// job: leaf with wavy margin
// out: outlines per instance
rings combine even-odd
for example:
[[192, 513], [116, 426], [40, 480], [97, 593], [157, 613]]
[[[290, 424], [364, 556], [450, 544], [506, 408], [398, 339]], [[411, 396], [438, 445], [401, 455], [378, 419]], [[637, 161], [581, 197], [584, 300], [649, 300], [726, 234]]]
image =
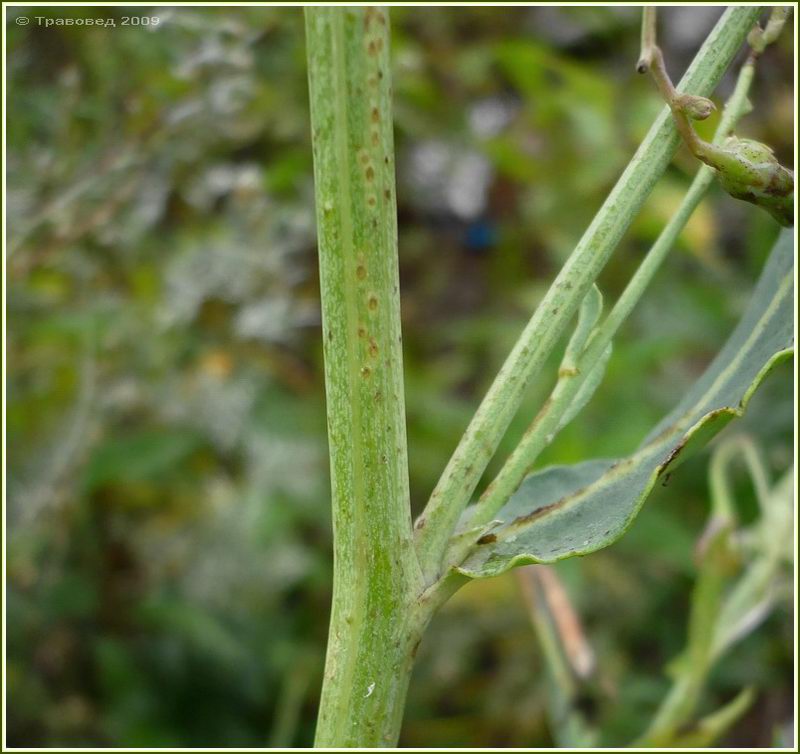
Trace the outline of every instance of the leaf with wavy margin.
[[793, 231], [787, 230], [781, 234], [762, 273], [745, 314], [719, 354], [677, 407], [654, 428], [634, 454], [622, 460], [592, 460], [574, 465], [549, 467], [528, 477], [497, 516], [508, 523], [494, 530], [492, 540], [477, 546], [457, 570], [472, 578], [492, 577], [518, 565], [553, 562], [576, 555], [585, 555], [612, 544], [628, 529], [659, 477], [667, 477], [692, 451], [704, 444], [733, 418], [742, 415], [754, 391], [776, 364], [791, 356], [793, 340]]

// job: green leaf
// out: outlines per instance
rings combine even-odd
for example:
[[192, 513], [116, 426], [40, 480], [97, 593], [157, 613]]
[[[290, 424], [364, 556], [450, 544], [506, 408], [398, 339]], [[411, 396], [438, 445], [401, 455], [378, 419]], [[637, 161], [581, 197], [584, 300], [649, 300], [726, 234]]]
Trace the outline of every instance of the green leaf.
[[565, 350], [565, 354], [560, 369], [564, 370], [574, 369], [575, 365], [584, 349], [600, 317], [603, 307], [603, 297], [597, 285], [593, 284], [581, 303], [576, 328], [569, 340]]
[[557, 426], [556, 434], [571, 422], [590, 400], [603, 380], [606, 368], [612, 352], [612, 346], [610, 342], [598, 360], [592, 367], [585, 380], [572, 400]]
[[457, 570], [471, 578], [491, 577], [521, 564], [554, 562], [571, 556], [588, 554], [614, 543], [628, 528], [659, 477], [666, 477], [694, 449], [705, 443], [733, 418], [742, 415], [754, 391], [774, 366], [792, 354], [793, 322], [793, 232], [788, 230], [781, 233], [754, 292], [749, 307], [720, 353], [675, 409], [656, 426], [633, 455], [621, 460], [593, 460], [570, 466], [551, 467], [528, 477], [497, 516], [507, 523], [495, 531], [496, 540], [477, 547]]
[[[595, 283], [590, 289], [580, 306], [577, 325], [566, 347], [564, 356], [559, 369], [559, 381], [571, 380], [577, 373], [577, 365], [583, 352], [597, 331], [597, 324], [603, 311], [603, 296]], [[612, 346], [610, 342], [588, 374], [557, 425], [556, 434], [572, 421], [589, 401], [601, 383], [612, 352]]]

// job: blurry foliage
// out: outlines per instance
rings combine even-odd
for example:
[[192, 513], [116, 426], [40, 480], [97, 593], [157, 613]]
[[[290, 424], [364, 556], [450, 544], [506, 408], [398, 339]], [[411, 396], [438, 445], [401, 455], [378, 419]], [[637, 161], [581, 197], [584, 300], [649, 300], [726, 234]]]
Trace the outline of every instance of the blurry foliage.
[[[13, 15], [117, 18], [117, 28], [8, 25], [8, 639], [9, 745], [237, 746], [308, 745], [312, 736], [329, 610], [331, 549], [302, 11], [264, 7], [128, 8], [9, 8]], [[550, 280], [593, 215], [661, 105], [648, 82], [635, 75], [639, 18], [635, 8], [477, 8], [393, 8], [393, 43], [406, 382], [413, 502], [420, 508], [485, 389]], [[543, 465], [629, 451], [701, 371], [740, 313], [777, 228], [762, 212], [715, 193], [699, 210], [653, 289], [622, 333], [597, 397], [546, 453]], [[703, 458], [688, 463], [647, 505], [632, 531], [613, 549], [557, 568], [579, 608], [611, 690], [593, 714], [608, 743], [621, 743], [638, 735], [668, 688], [660, 668], [680, 649], [694, 571], [691, 552], [708, 510]], [[412, 746], [550, 745], [541, 660], [513, 580], [504, 577], [466, 587], [437, 618], [419, 652], [402, 744]], [[734, 733], [736, 745], [771, 745], [791, 710], [791, 613], [785, 608], [738, 648], [714, 675], [702, 712], [718, 708], [745, 684], [757, 686], [758, 700]], [[755, 113], [743, 122], [742, 134], [768, 141], [785, 161], [792, 157], [791, 29], [759, 65]], [[687, 187], [693, 163], [680, 154], [600, 279], [607, 298], [613, 300]], [[791, 394], [788, 367], [766, 384], [745, 418], [775, 475], [791, 465]], [[719, 10], [685, 7], [664, 13], [664, 45], [676, 69], [685, 66]], [[498, 457], [508, 451], [550, 386], [535, 384]], [[158, 16], [155, 27], [120, 26], [122, 15]]]

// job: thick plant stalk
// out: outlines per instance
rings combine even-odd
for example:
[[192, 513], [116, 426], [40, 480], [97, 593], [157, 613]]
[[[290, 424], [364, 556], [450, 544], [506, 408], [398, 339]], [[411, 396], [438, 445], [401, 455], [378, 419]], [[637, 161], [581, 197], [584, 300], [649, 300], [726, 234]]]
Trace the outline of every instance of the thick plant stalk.
[[[542, 367], [571, 320], [576, 310], [660, 176], [668, 166], [680, 139], [666, 107], [651, 128], [645, 139], [529, 321], [478, 409], [435, 488], [425, 510], [416, 523], [420, 558], [427, 581], [434, 581], [440, 574], [445, 546], [482, 475], [520, 404], [527, 386]], [[727, 10], [709, 36], [679, 85], [680, 91], [698, 95], [710, 94], [756, 21], [760, 9], [756, 7], [734, 7]]]
[[324, 747], [389, 747], [397, 742], [414, 650], [421, 632], [414, 603], [421, 590], [421, 576], [413, 544], [409, 498], [402, 364], [394, 172], [388, 48], [388, 17], [384, 11], [371, 8], [308, 7], [306, 21], [319, 252], [334, 535], [334, 593], [324, 680], [315, 744]]

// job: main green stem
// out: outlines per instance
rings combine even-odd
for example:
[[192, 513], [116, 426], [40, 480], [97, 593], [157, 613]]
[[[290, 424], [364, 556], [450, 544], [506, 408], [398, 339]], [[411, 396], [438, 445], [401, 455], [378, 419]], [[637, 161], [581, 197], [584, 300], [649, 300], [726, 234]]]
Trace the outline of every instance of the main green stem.
[[397, 742], [415, 648], [425, 623], [416, 599], [422, 591], [421, 573], [414, 548], [410, 513], [403, 385], [388, 22], [387, 12], [372, 8], [307, 7], [306, 24], [319, 255], [334, 536], [334, 587], [329, 639], [315, 745], [321, 747], [391, 747]]
[[[458, 520], [519, 406], [530, 381], [540, 370], [570, 322], [577, 308], [655, 184], [667, 167], [680, 141], [669, 110], [665, 107], [631, 161], [534, 313], [478, 409], [435, 488], [425, 510], [416, 523], [418, 548], [426, 580], [432, 582], [440, 575], [446, 544], [455, 529]], [[680, 92], [706, 96], [711, 93], [757, 19], [758, 7], [734, 7], [727, 9], [707, 39], [679, 85]]]

